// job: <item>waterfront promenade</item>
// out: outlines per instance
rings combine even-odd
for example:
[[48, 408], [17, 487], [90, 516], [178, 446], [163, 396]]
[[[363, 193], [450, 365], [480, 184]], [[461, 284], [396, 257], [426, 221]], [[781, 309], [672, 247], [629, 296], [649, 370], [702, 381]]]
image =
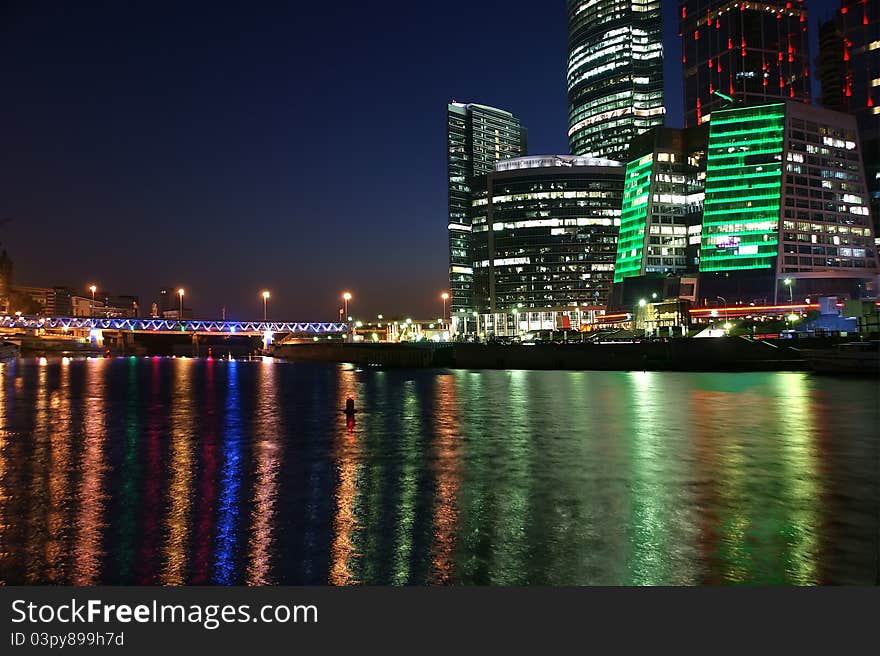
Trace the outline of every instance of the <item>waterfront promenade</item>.
[[731, 337], [704, 339], [684, 339], [613, 344], [597, 344], [587, 343], [519, 345], [464, 343], [434, 344], [428, 343], [406, 344], [354, 344], [328, 343], [277, 345], [271, 350], [274, 356], [293, 361], [348, 362], [361, 365], [397, 367], [450, 367], [468, 369], [524, 369], [670, 371], [793, 371], [809, 369], [799, 349], [830, 347], [831, 343], [825, 340], [758, 340]]

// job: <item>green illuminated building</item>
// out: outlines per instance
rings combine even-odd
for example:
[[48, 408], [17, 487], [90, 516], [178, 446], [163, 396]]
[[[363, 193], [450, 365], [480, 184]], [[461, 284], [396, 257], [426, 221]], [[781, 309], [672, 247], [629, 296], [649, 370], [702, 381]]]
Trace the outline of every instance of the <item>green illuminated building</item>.
[[824, 294], [858, 297], [872, 292], [877, 261], [868, 209], [868, 198], [855, 121], [853, 116], [792, 101], [717, 109], [711, 116], [700, 254], [700, 297], [774, 302]]
[[645, 240], [647, 229], [651, 179], [654, 157], [653, 152], [627, 164], [624, 186], [620, 228], [614, 274], [614, 283], [620, 282], [626, 277], [639, 276], [643, 271]]
[[614, 282], [619, 283], [628, 278], [653, 274], [679, 274], [689, 271], [696, 271], [705, 170], [707, 128], [703, 126], [687, 129], [659, 128], [635, 138], [630, 148], [624, 186], [620, 231], [615, 265]]
[[711, 120], [700, 261], [700, 272], [726, 271], [752, 269], [769, 269], [774, 266], [778, 249], [778, 228], [781, 199], [782, 171], [782, 156], [785, 145], [785, 104], [775, 104], [716, 111]]

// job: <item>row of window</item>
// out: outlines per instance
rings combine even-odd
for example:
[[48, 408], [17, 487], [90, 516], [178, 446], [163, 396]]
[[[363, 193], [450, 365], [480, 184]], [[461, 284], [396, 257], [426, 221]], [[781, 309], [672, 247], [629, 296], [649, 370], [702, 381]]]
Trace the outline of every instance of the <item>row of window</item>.
[[790, 256], [785, 256], [784, 263], [788, 265], [796, 265], [813, 269], [817, 267], [828, 268], [826, 267], [837, 268], [868, 268], [868, 263], [864, 260], [847, 260], [836, 258], [810, 258]]

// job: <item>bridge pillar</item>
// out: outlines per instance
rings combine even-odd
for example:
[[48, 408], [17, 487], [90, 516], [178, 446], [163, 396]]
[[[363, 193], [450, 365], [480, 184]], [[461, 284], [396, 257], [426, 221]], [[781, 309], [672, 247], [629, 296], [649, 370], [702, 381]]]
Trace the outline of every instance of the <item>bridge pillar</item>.
[[193, 356], [198, 358], [199, 354], [199, 337], [197, 333], [192, 333], [192, 342]]
[[104, 346], [104, 339], [103, 332], [101, 329], [93, 328], [89, 330], [89, 340], [92, 346], [100, 348]]
[[121, 330], [120, 333], [120, 344], [123, 355], [134, 352], [135, 334], [129, 331]]
[[267, 355], [274, 340], [274, 336], [272, 330], [265, 330], [263, 334], [263, 349]]

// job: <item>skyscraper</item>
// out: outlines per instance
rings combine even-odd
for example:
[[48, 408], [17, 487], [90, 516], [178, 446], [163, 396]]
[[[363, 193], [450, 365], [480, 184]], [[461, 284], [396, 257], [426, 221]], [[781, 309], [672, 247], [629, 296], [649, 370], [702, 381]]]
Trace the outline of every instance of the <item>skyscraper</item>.
[[596, 309], [606, 306], [613, 275], [615, 252], [620, 219], [624, 169], [619, 162], [582, 156], [551, 155], [524, 157], [498, 163], [494, 173], [475, 179], [472, 208], [475, 297], [475, 308], [481, 312], [507, 312], [516, 309], [549, 309], [575, 306]]
[[781, 102], [716, 110], [710, 124], [700, 263], [700, 296], [772, 301], [827, 295], [858, 297], [870, 292], [878, 269], [854, 116], [797, 102]]
[[494, 170], [496, 161], [522, 156], [527, 153], [526, 131], [517, 118], [507, 111], [483, 105], [453, 102], [447, 107], [449, 268], [451, 303], [450, 308], [453, 313], [473, 308], [473, 271], [471, 247], [471, 224], [470, 220], [471, 190], [474, 177], [488, 174]]
[[807, 12], [802, 0], [764, 0], [759, 3], [736, 0], [680, 0], [680, 32], [682, 40], [682, 67], [684, 76], [685, 126], [694, 126], [708, 120], [712, 112], [728, 103], [727, 96], [746, 104], [772, 101], [781, 98], [810, 102]]
[[568, 0], [568, 59], [569, 141], [572, 154], [624, 160], [629, 143], [634, 136], [663, 123], [662, 37], [660, 0]]
[[842, 0], [840, 8], [832, 19], [820, 26], [820, 49], [816, 61], [821, 83], [821, 104], [828, 108], [853, 113], [856, 117], [871, 200], [875, 234], [880, 230], [880, 5], [874, 0]]

